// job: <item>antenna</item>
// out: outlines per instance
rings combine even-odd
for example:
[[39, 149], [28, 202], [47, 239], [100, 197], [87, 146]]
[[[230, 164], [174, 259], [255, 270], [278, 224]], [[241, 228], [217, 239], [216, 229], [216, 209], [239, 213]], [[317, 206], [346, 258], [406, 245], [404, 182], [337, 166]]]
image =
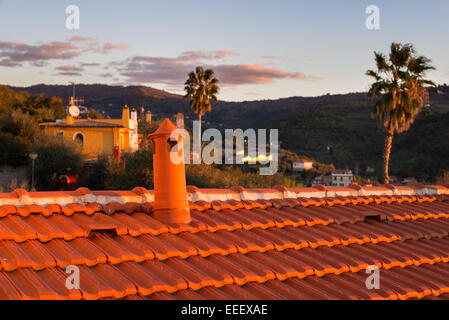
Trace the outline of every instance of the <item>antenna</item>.
[[75, 82], [70, 82], [68, 83], [72, 84], [72, 89], [73, 87], [72, 92], [72, 97], [75, 98]]
[[80, 105], [84, 103], [84, 98], [76, 98], [76, 92], [75, 88], [76, 86], [75, 82], [70, 82], [68, 83], [72, 84], [72, 96], [71, 101], [76, 105]]

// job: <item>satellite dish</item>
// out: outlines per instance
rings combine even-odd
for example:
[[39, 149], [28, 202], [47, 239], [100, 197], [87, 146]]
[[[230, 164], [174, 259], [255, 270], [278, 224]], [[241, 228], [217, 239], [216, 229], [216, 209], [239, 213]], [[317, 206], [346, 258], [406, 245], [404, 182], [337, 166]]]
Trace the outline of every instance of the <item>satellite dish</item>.
[[78, 107], [76, 106], [70, 106], [69, 109], [69, 114], [75, 117], [77, 117], [79, 115], [80, 111]]

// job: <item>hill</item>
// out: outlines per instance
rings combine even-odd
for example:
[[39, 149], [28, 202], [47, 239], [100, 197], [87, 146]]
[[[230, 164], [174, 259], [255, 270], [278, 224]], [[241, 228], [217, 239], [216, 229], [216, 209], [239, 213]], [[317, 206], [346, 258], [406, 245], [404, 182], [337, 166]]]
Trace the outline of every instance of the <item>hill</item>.
[[[282, 147], [302, 155], [308, 156], [325, 163], [332, 163], [338, 168], [349, 168], [365, 177], [373, 177], [380, 176], [382, 168], [381, 158], [383, 142], [383, 137], [375, 119], [370, 118], [371, 105], [361, 105], [356, 107], [317, 108], [306, 112], [287, 116], [267, 123], [265, 127], [274, 128], [280, 128], [280, 135], [282, 142]], [[449, 170], [449, 116], [449, 112], [429, 109], [422, 112], [408, 132], [395, 136], [392, 149], [390, 169], [391, 175], [401, 178], [414, 177], [420, 181], [434, 182], [437, 177], [442, 175], [445, 170]], [[374, 168], [374, 173], [367, 171]]]

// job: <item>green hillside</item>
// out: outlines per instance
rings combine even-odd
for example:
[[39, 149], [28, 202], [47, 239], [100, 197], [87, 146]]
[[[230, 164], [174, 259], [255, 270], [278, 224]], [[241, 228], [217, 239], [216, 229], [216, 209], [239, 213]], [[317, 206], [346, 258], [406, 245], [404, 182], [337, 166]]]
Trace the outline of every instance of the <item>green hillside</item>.
[[[360, 175], [365, 176], [380, 175], [381, 165], [381, 157], [383, 138], [375, 120], [370, 117], [371, 106], [364, 105], [357, 107], [321, 108], [307, 112], [289, 116], [267, 123], [267, 127], [274, 128], [280, 128], [280, 136], [282, 140], [282, 146], [299, 154], [303, 154], [325, 163], [332, 163], [339, 168], [349, 168], [356, 171], [357, 167]], [[440, 111], [424, 110], [419, 116], [408, 132], [396, 136], [393, 143], [390, 173], [399, 178], [415, 177], [420, 181], [432, 182], [445, 171], [449, 169], [449, 113]], [[365, 172], [368, 166], [375, 169], [375, 174]]]

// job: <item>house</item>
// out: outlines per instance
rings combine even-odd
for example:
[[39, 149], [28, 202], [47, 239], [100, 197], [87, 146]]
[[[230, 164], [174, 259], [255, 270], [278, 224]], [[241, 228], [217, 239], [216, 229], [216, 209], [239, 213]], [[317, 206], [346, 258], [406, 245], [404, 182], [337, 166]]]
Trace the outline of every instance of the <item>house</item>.
[[88, 156], [97, 156], [100, 154], [114, 154], [114, 150], [120, 150], [120, 152], [132, 152], [138, 150], [138, 131], [137, 112], [134, 108], [130, 113], [129, 109], [126, 105], [122, 110], [122, 119], [78, 119], [69, 114], [65, 119], [59, 121], [42, 123], [40, 125], [41, 129], [46, 133], [66, 139], [76, 141], [81, 145], [82, 153]]
[[367, 166], [366, 169], [366, 173], [371, 174], [375, 172], [375, 169], [372, 167], [371, 166]]
[[407, 177], [403, 179], [402, 182], [403, 185], [408, 185], [416, 183], [418, 183], [417, 179], [413, 177]]
[[303, 159], [300, 160], [292, 163], [292, 166], [294, 170], [303, 170], [301, 171], [309, 170], [313, 168], [313, 162], [309, 160]]
[[332, 181], [331, 185], [337, 187], [346, 187], [352, 184], [353, 178], [353, 174], [351, 170], [347, 169], [338, 169], [333, 171], [332, 171], [331, 175], [332, 177]]
[[318, 185], [331, 186], [332, 182], [332, 176], [330, 175], [323, 175], [316, 177], [313, 181], [313, 185]]
[[[228, 189], [201, 189], [186, 185], [184, 164], [171, 162], [170, 146], [182, 143], [182, 135], [168, 139], [176, 127], [166, 119], [159, 129], [149, 136], [155, 146], [154, 159], [154, 191], [138, 187], [130, 191], [78, 189], [74, 191], [30, 192], [20, 189], [0, 195], [0, 299], [252, 299], [449, 299], [449, 188], [444, 186], [396, 186], [364, 187], [360, 186], [336, 187], [287, 188], [282, 186], [267, 189], [235, 187]], [[380, 288], [376, 287], [376, 274], [380, 274]]]

